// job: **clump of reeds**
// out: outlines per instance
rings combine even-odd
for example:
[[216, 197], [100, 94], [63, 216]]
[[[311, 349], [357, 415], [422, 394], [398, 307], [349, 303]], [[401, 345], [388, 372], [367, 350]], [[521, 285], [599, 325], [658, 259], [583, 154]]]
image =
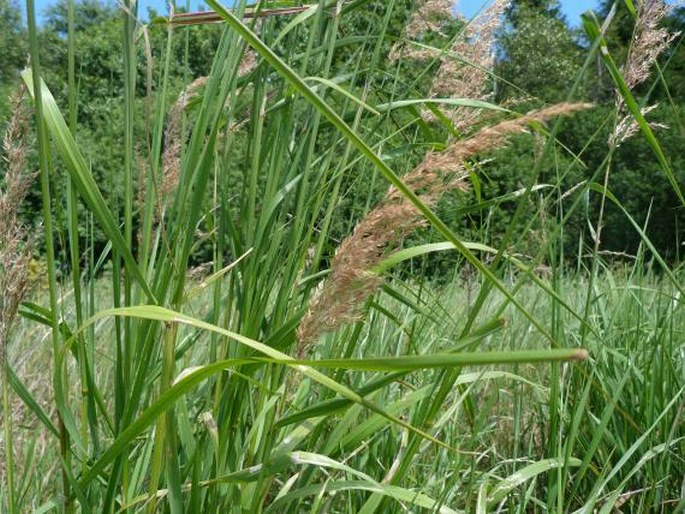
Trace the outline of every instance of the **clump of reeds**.
[[[351, 234], [339, 245], [331, 266], [331, 273], [311, 299], [309, 309], [297, 330], [298, 353], [301, 357], [306, 351], [309, 344], [314, 343], [322, 333], [333, 331], [340, 326], [360, 319], [366, 299], [376, 292], [383, 279], [373, 270], [381, 261], [388, 251], [401, 243], [404, 238], [424, 223], [415, 206], [405, 199], [395, 188], [391, 187], [381, 202], [358, 223]], [[580, 110], [588, 108], [591, 104], [575, 103], [562, 103], [484, 128], [470, 138], [454, 142], [441, 152], [429, 152], [418, 166], [403, 177], [405, 184], [416, 193], [424, 204], [433, 207], [445, 191], [466, 188], [467, 171], [464, 165], [465, 161], [479, 154], [504, 146], [511, 135], [526, 132], [532, 122], [542, 122], [560, 115], [568, 115]]]
[[[672, 33], [661, 26], [663, 19], [667, 16], [671, 9], [663, 0], [643, 0], [639, 5], [632, 44], [626, 62], [623, 67], [622, 71], [625, 82], [630, 90], [645, 82], [650, 76], [651, 70], [658, 58], [670, 45], [680, 33]], [[616, 104], [618, 112], [621, 117], [609, 139], [609, 145], [618, 146], [623, 142], [637, 133], [638, 126], [632, 115], [627, 113], [625, 102], [621, 94], [617, 90], [616, 97]], [[655, 105], [642, 108], [643, 116], [648, 113], [656, 107]], [[664, 125], [652, 124], [652, 126], [664, 128]]]
[[11, 101], [13, 115], [8, 124], [3, 141], [4, 158], [6, 162], [4, 178], [0, 188], [0, 374], [2, 381], [4, 440], [4, 464], [1, 468], [2, 474], [8, 477], [7, 492], [10, 496], [10, 505], [14, 489], [13, 479], [12, 414], [7, 373], [8, 369], [8, 352], [7, 347], [12, 326], [17, 314], [20, 303], [25, 296], [29, 286], [29, 266], [32, 250], [31, 239], [19, 216], [21, 207], [35, 174], [26, 172], [27, 154], [25, 139], [28, 123], [28, 117], [23, 107], [24, 89], [23, 85]]

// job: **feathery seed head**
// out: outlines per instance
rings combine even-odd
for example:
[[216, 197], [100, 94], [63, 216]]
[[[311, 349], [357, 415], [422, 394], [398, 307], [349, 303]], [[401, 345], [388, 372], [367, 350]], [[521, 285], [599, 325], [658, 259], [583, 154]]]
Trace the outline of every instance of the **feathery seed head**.
[[[632, 90], [649, 78], [651, 70], [658, 58], [669, 46], [680, 33], [671, 33], [659, 25], [672, 9], [662, 0], [643, 0], [639, 5], [633, 40], [626, 62], [622, 70], [627, 86]], [[638, 132], [638, 123], [631, 114], [625, 114], [626, 108], [622, 95], [616, 91], [616, 105], [618, 113], [622, 116], [608, 140], [609, 146], [619, 146], [626, 140]], [[643, 114], [650, 112], [655, 106], [650, 106], [642, 109]], [[653, 124], [654, 127], [663, 128], [663, 125]]]
[[[398, 245], [407, 236], [424, 223], [416, 208], [395, 187], [390, 187], [383, 200], [357, 224], [354, 230], [340, 245], [332, 262], [330, 275], [310, 300], [309, 309], [297, 330], [298, 356], [304, 356], [308, 348], [323, 333], [333, 331], [343, 324], [360, 320], [365, 301], [376, 292], [383, 279], [372, 271], [381, 261], [389, 249]], [[541, 122], [560, 115], [567, 115], [588, 108], [592, 105], [563, 103], [482, 129], [471, 138], [455, 142], [442, 152], [429, 152], [419, 165], [403, 177], [403, 182], [429, 207], [433, 207], [445, 191], [458, 189], [465, 190], [467, 173], [463, 163], [477, 154], [503, 146], [511, 135], [527, 131], [530, 123]]]
[[651, 69], [659, 56], [680, 33], [671, 33], [659, 26], [671, 9], [663, 0], [643, 0], [639, 5], [633, 41], [623, 72], [628, 87], [632, 89], [649, 78]]
[[4, 180], [4, 188], [0, 186], [0, 261], [0, 361], [4, 367], [7, 337], [20, 303], [24, 297], [29, 285], [29, 265], [31, 258], [31, 243], [28, 233], [19, 220], [19, 210], [36, 173], [26, 173], [26, 151], [25, 136], [28, 126], [28, 116], [22, 103], [25, 91], [23, 85], [11, 101], [14, 113], [7, 127], [3, 142], [4, 157], [7, 164]]
[[258, 54], [252, 48], [248, 48], [245, 52], [239, 64], [238, 71], [238, 76], [243, 77], [255, 69], [258, 63]]
[[[430, 97], [450, 97], [487, 100], [491, 94], [487, 89], [490, 72], [494, 64], [494, 46], [497, 32], [501, 24], [504, 13], [511, 0], [495, 0], [484, 12], [467, 25], [462, 35], [451, 48], [451, 53], [460, 56], [459, 60], [449, 57], [444, 58], [432, 85], [430, 93]], [[450, 112], [450, 118], [458, 130], [463, 131], [472, 126], [481, 115], [478, 109], [458, 107]], [[425, 116], [428, 122], [433, 120], [432, 113], [426, 111]]]
[[410, 19], [406, 29], [406, 33], [408, 37], [413, 39], [418, 37], [427, 32], [441, 32], [443, 22], [453, 16], [455, 2], [448, 0], [421, 0], [419, 7], [415, 10]]
[[164, 202], [178, 186], [180, 176], [181, 160], [181, 154], [183, 145], [182, 128], [183, 114], [189, 101], [196, 96], [198, 90], [207, 83], [208, 77], [200, 77], [184, 88], [177, 100], [170, 110], [167, 124], [164, 135], [164, 145], [165, 149], [162, 158], [162, 164], [163, 176], [161, 185], [159, 189], [159, 196], [160, 210], [163, 210]]

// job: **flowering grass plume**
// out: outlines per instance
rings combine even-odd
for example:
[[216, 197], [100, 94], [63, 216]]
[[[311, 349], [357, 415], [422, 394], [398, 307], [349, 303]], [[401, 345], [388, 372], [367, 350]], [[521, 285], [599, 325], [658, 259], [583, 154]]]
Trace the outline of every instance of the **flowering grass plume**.
[[24, 93], [24, 87], [11, 99], [13, 115], [7, 127], [3, 142], [4, 159], [6, 166], [2, 188], [0, 192], [0, 346], [4, 362], [6, 339], [18, 309], [19, 304], [23, 298], [29, 285], [28, 268], [31, 257], [31, 246], [28, 232], [19, 219], [20, 207], [26, 196], [30, 185], [35, 177], [34, 173], [25, 173], [27, 159], [25, 139], [28, 123], [28, 118], [22, 104]]
[[[446, 51], [436, 48], [397, 44], [390, 52], [390, 60], [410, 59], [419, 61], [437, 59], [440, 65], [431, 85], [429, 93], [430, 98], [466, 98], [484, 100], [490, 99], [492, 91], [488, 89], [490, 75], [494, 64], [494, 55], [496, 35], [510, 0], [495, 0], [490, 6], [468, 24]], [[406, 37], [412, 40], [419, 40], [427, 33], [442, 35], [442, 26], [445, 21], [454, 19], [455, 2], [444, 0], [428, 0], [422, 2], [412, 16], [407, 26]], [[480, 118], [481, 113], [479, 109], [458, 107], [447, 111], [448, 117], [459, 131], [464, 132]], [[422, 117], [429, 122], [437, 121], [433, 111], [424, 110]]]
[[[162, 180], [158, 190], [160, 209], [163, 213], [164, 206], [170, 195], [177, 189], [180, 177], [181, 158], [184, 141], [182, 131], [183, 115], [189, 102], [198, 95], [198, 91], [207, 84], [208, 77], [199, 77], [185, 87], [170, 110], [164, 136], [164, 151], [162, 157]], [[244, 54], [238, 66], [238, 77], [243, 77], [255, 69], [258, 63], [257, 54], [253, 49], [247, 49]]]
[[0, 374], [2, 385], [2, 416], [4, 451], [0, 472], [3, 478], [8, 477], [7, 490], [13, 490], [14, 451], [12, 445], [14, 440], [13, 429], [13, 414], [9, 398], [8, 369], [8, 352], [7, 347], [12, 326], [17, 314], [19, 306], [29, 287], [29, 267], [32, 247], [29, 235], [19, 218], [20, 207], [36, 174], [25, 173], [27, 160], [25, 138], [28, 125], [28, 118], [22, 103], [26, 87], [22, 86], [11, 101], [13, 115], [8, 124], [3, 141], [4, 158], [6, 162], [3, 184], [0, 184]]
[[[431, 87], [430, 96], [435, 98], [446, 97], [488, 100], [493, 92], [488, 88], [490, 73], [494, 65], [496, 35], [501, 25], [504, 13], [511, 0], [496, 0], [489, 7], [467, 25], [461, 37], [457, 39], [450, 49], [450, 53], [460, 59], [448, 56], [443, 58], [441, 65]], [[448, 114], [458, 130], [463, 131], [472, 126], [480, 116], [481, 112], [477, 109], [458, 107]], [[426, 115], [428, 120], [434, 119], [428, 111]]]
[[[625, 64], [622, 70], [623, 76], [628, 88], [632, 90], [650, 77], [651, 70], [658, 58], [681, 33], [671, 33], [660, 25], [671, 9], [663, 0], [643, 0], [639, 5], [632, 44]], [[617, 90], [617, 108], [621, 118], [609, 139], [609, 145], [617, 146], [638, 132], [637, 123], [631, 114], [627, 114], [624, 99]], [[642, 111], [645, 115], [657, 106], [644, 107]], [[663, 125], [654, 124], [653, 126], [663, 128]]]
[[418, 7], [413, 13], [406, 28], [406, 33], [407, 37], [414, 39], [419, 37], [426, 32], [441, 32], [443, 22], [447, 19], [451, 18], [455, 6], [455, 2], [448, 0], [422, 0]]
[[206, 84], [208, 77], [200, 77], [187, 86], [181, 93], [169, 112], [168, 120], [164, 136], [164, 151], [162, 157], [162, 183], [158, 190], [159, 198], [159, 203], [163, 206], [166, 198], [177, 188], [180, 176], [181, 160], [181, 156], [183, 145], [182, 129], [183, 115], [189, 101], [197, 95], [197, 91]]
[[[361, 319], [365, 302], [382, 284], [383, 278], [373, 271], [387, 253], [424, 222], [414, 205], [408, 201], [392, 186], [381, 202], [357, 224], [353, 231], [339, 246], [331, 265], [331, 273], [311, 299], [308, 310], [297, 331], [299, 357], [305, 356], [309, 345], [315, 342], [322, 333], [333, 331], [342, 325]], [[405, 184], [416, 193], [424, 204], [432, 208], [445, 191], [467, 188], [466, 179], [468, 174], [463, 162], [482, 153], [504, 146], [512, 135], [527, 132], [531, 123], [542, 122], [560, 115], [569, 115], [580, 110], [589, 108], [591, 104], [575, 103], [562, 103], [484, 128], [469, 138], [455, 142], [442, 152], [429, 152], [418, 166], [403, 177]]]

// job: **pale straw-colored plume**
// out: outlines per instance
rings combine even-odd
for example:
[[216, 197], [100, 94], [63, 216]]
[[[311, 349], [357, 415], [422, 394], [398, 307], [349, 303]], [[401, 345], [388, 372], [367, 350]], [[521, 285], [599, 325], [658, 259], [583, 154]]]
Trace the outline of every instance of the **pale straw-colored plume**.
[[[443, 52], [436, 48], [420, 48], [413, 46], [394, 47], [390, 55], [391, 60], [402, 58], [418, 60], [439, 59], [440, 66], [431, 86], [429, 94], [430, 98], [468, 98], [478, 100], [489, 100], [493, 91], [489, 88], [491, 71], [495, 61], [495, 42], [497, 33], [502, 23], [503, 15], [512, 0], [494, 0], [489, 7], [469, 23], [451, 46], [448, 52]], [[458, 107], [445, 112], [459, 131], [464, 131], [475, 124], [481, 113], [479, 109]], [[406, 34], [411, 40], [426, 31], [438, 31], [437, 24], [420, 23], [426, 16], [418, 16], [429, 3], [428, 2], [412, 17]], [[424, 110], [423, 117], [428, 122], [437, 121], [435, 116], [430, 110]], [[451, 17], [453, 8], [442, 6], [443, 20], [446, 12]], [[432, 20], [440, 19], [437, 14], [433, 14]], [[439, 11], [435, 9], [429, 12]]]
[[406, 27], [406, 34], [408, 38], [415, 39], [427, 32], [441, 32], [444, 21], [452, 18], [455, 4], [452, 0], [421, 0], [417, 8], [413, 13]]
[[[494, 65], [496, 36], [502, 22], [504, 12], [510, 4], [510, 0], [495, 0], [486, 10], [468, 24], [463, 34], [450, 49], [451, 56], [444, 57], [437, 74], [434, 79], [429, 95], [435, 98], [465, 98], [487, 100], [491, 97], [493, 91], [489, 87], [491, 71]], [[481, 113], [478, 109], [458, 107], [447, 114], [458, 130], [465, 131], [479, 119]], [[431, 112], [425, 111], [424, 117], [428, 122], [434, 119]]]
[[29, 283], [28, 268], [31, 257], [31, 241], [28, 232], [19, 219], [20, 207], [26, 196], [30, 185], [35, 177], [35, 173], [26, 173], [27, 159], [25, 137], [28, 125], [28, 118], [22, 102], [25, 91], [23, 86], [12, 99], [13, 115], [7, 127], [3, 142], [4, 159], [6, 164], [3, 182], [0, 186], [0, 350], [4, 364], [7, 338], [20, 303], [26, 293]]
[[[383, 279], [373, 271], [390, 249], [398, 246], [404, 238], [424, 223], [416, 208], [403, 197], [395, 188], [391, 187], [381, 202], [357, 224], [353, 231], [339, 246], [331, 265], [331, 273], [312, 297], [308, 310], [297, 330], [298, 354], [301, 358], [322, 333], [333, 331], [343, 324], [353, 322], [361, 318], [365, 301], [376, 292]], [[463, 162], [480, 154], [505, 145], [511, 135], [528, 131], [530, 123], [541, 122], [560, 115], [569, 115], [580, 110], [589, 108], [591, 104], [577, 104], [563, 103], [482, 129], [469, 138], [452, 143], [445, 151], [428, 153], [419, 165], [403, 177], [404, 183], [419, 196], [426, 205], [433, 207], [445, 191], [466, 188], [467, 172]]]
[[450, 52], [460, 57], [461, 61], [448, 58], [444, 60], [432, 85], [432, 92], [434, 96], [453, 96], [473, 98], [481, 98], [489, 76], [488, 72], [494, 64], [494, 45], [497, 31], [501, 25], [504, 13], [510, 2], [509, 0], [496, 0], [482, 13], [467, 25], [462, 35], [454, 44]]
[[162, 181], [158, 189], [160, 211], [163, 211], [166, 200], [170, 195], [177, 188], [180, 176], [181, 160], [181, 154], [183, 146], [182, 128], [184, 111], [190, 100], [196, 96], [199, 89], [205, 85], [208, 79], [207, 77], [200, 77], [191, 83], [183, 90], [170, 110], [164, 136], [164, 151], [162, 157]]
[[[419, 0], [405, 29], [405, 35], [407, 39], [415, 41], [421, 40], [426, 33], [442, 34], [444, 23], [453, 19], [457, 1], [445, 0]], [[425, 60], [439, 58], [441, 53], [438, 48], [420, 48], [411, 44], [396, 43], [392, 48], [389, 55], [390, 61], [395, 62], [402, 59]]]
[[661, 53], [667, 48], [680, 33], [671, 33], [660, 25], [672, 9], [662, 0], [644, 0], [640, 2], [633, 41], [623, 72], [628, 87], [632, 89], [649, 78], [652, 67]]
[[6, 373], [8, 369], [8, 347], [10, 332], [21, 302], [25, 296], [29, 286], [29, 266], [31, 259], [32, 242], [28, 232], [21, 222], [19, 216], [20, 207], [35, 176], [26, 172], [26, 146], [25, 137], [28, 125], [28, 117], [23, 105], [24, 89], [23, 84], [19, 91], [11, 100], [13, 116], [8, 123], [3, 141], [3, 150], [5, 163], [3, 180], [0, 184], [0, 375], [2, 386], [3, 418], [0, 423], [4, 428], [2, 436], [3, 441], [3, 454], [0, 460], [0, 475], [6, 476], [10, 468], [14, 468], [14, 445], [13, 423], [14, 414], [9, 397], [9, 388]]
[[[631, 90], [643, 83], [650, 77], [651, 71], [658, 58], [669, 46], [680, 33], [671, 33], [661, 26], [664, 18], [668, 15], [672, 8], [662, 0], [642, 0], [639, 4], [633, 39], [626, 63], [623, 67], [622, 72], [627, 85]], [[622, 117], [609, 139], [609, 144], [618, 146], [638, 131], [637, 123], [631, 114], [626, 114], [626, 107], [622, 96], [616, 91], [616, 101], [618, 112]], [[656, 106], [651, 106], [644, 109], [643, 114], [651, 110]], [[664, 127], [655, 123], [654, 127]]]
[[[608, 143], [610, 147], [618, 147], [624, 142], [634, 136], [639, 132], [639, 126], [632, 114], [627, 114], [620, 119], [610, 136], [609, 135]], [[642, 115], [645, 116], [658, 107], [658, 104], [654, 104], [640, 109]], [[654, 129], [668, 129], [669, 127], [665, 124], [654, 122], [648, 122], [649, 126]]]
[[238, 71], [238, 76], [243, 77], [245, 76], [255, 69], [258, 63], [258, 54], [251, 48], [247, 48], [239, 64]]
[[[438, 59], [440, 64], [429, 91], [429, 96], [433, 98], [463, 98], [487, 100], [491, 97], [493, 91], [489, 88], [491, 71], [494, 64], [496, 36], [502, 22], [504, 13], [512, 0], [494, 0], [489, 7], [469, 23], [446, 52], [436, 48], [428, 48], [409, 45], [395, 45], [391, 51], [389, 58], [393, 61], [401, 59], [423, 60]], [[409, 39], [417, 39], [427, 32], [440, 32], [440, 23], [449, 18], [454, 19], [455, 3], [443, 1], [439, 2], [423, 2], [411, 18], [407, 28], [406, 34]], [[482, 111], [472, 108], [456, 107], [445, 112], [456, 128], [462, 132], [473, 126], [480, 117]], [[437, 121], [435, 115], [430, 110], [423, 110], [422, 117], [428, 122]]]
[[[162, 157], [162, 179], [158, 190], [160, 210], [162, 213], [166, 202], [171, 194], [176, 190], [180, 179], [181, 155], [184, 142], [182, 131], [183, 121], [183, 115], [189, 102], [197, 96], [199, 90], [206, 85], [208, 77], [199, 77], [185, 87], [170, 110], [164, 136], [164, 151]], [[258, 54], [253, 50], [247, 48], [238, 66], [238, 77], [243, 77], [255, 69], [258, 63]]]

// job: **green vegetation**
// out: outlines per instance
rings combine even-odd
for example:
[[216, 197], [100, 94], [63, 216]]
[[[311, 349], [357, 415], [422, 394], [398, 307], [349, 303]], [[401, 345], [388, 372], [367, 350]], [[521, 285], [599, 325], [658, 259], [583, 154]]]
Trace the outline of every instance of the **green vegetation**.
[[[584, 17], [583, 34], [571, 32], [554, 1], [497, 1], [473, 22], [454, 18], [444, 2], [349, 1], [238, 3], [232, 11], [211, 0], [212, 17], [180, 13], [144, 24], [134, 19], [135, 4], [127, 0], [123, 9], [69, 0], [50, 11], [44, 27], [36, 27], [33, 0], [27, 0], [28, 30], [19, 27], [15, 6], [0, 3], [2, 37], [17, 42], [17, 56], [6, 52], [1, 87], [21, 94], [2, 106], [6, 161], [0, 198], [0, 288], [0, 355], [3, 391], [1, 512], [560, 512], [683, 512], [685, 508], [685, 318], [680, 251], [683, 221], [682, 53], [673, 31], [685, 24], [683, 10], [665, 12], [660, 1], [610, 3]], [[32, 64], [19, 76], [27, 50]]]

